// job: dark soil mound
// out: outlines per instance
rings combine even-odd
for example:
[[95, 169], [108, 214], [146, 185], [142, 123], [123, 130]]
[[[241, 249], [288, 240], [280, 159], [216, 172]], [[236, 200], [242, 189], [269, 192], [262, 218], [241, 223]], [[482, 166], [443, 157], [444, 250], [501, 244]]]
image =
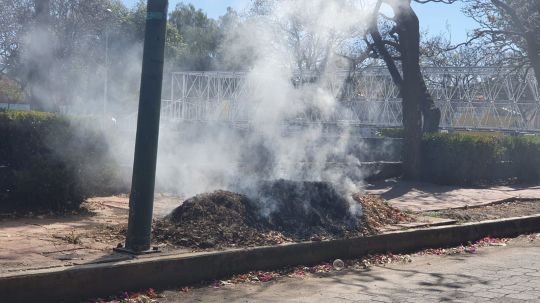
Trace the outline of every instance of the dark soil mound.
[[241, 224], [251, 226], [256, 226], [259, 221], [257, 211], [247, 197], [243, 195], [226, 191], [217, 191], [215, 192], [198, 195], [185, 201], [182, 205], [174, 210], [171, 214], [167, 216], [167, 219], [173, 222], [189, 222], [197, 219], [203, 217], [207, 220], [216, 222], [225, 221], [227, 223]]
[[156, 222], [154, 229], [154, 237], [159, 241], [164, 241], [183, 246], [205, 248], [210, 248], [216, 246], [254, 245], [275, 244], [270, 242], [265, 235], [267, 229], [258, 216], [258, 211], [246, 196], [226, 191], [218, 191], [211, 193], [201, 194], [187, 200], [163, 220]]
[[[279, 180], [260, 183], [250, 196], [255, 196], [251, 199], [244, 195], [226, 191], [220, 191], [198, 195], [187, 200], [163, 220], [156, 222], [154, 228], [154, 237], [161, 242], [168, 242], [176, 245], [199, 248], [270, 245], [286, 242], [319, 239], [327, 239], [359, 236], [375, 231], [378, 226], [377, 220], [382, 220], [382, 225], [401, 220], [400, 213], [390, 208], [384, 201], [375, 206], [374, 197], [368, 200], [357, 198], [358, 203], [379, 209], [368, 212], [369, 217], [354, 216], [349, 213], [349, 204], [329, 183], [315, 182], [302, 182]], [[375, 227], [366, 226], [367, 222]]]
[[331, 184], [322, 182], [301, 182], [285, 180], [278, 180], [260, 183], [258, 190], [258, 202], [263, 210], [267, 222], [274, 229], [294, 238], [308, 238], [314, 235], [343, 236], [349, 231], [359, 229], [359, 220], [351, 216], [349, 210], [350, 205], [343, 197], [338, 194]]

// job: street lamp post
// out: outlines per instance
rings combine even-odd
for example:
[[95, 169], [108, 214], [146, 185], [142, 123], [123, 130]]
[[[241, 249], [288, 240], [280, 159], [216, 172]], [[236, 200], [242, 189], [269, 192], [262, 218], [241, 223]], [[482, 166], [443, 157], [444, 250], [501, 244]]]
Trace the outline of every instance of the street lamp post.
[[139, 104], [132, 183], [129, 206], [129, 212], [128, 227], [125, 247], [119, 250], [125, 252], [136, 254], [144, 253], [150, 250], [152, 218], [158, 143], [164, 58], [168, 0], [148, 0], [146, 22]]

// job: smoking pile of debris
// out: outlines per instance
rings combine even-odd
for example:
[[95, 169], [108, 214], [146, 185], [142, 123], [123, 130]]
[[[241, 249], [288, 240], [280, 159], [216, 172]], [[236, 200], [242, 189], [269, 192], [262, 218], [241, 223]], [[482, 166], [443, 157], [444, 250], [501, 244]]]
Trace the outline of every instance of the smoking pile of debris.
[[306, 182], [283, 180], [260, 182], [252, 194], [246, 195], [223, 190], [198, 195], [185, 201], [168, 216], [154, 223], [154, 238], [160, 242], [167, 242], [174, 245], [201, 249], [266, 245], [273, 245], [288, 242], [311, 240], [315, 241], [329, 239], [356, 237], [376, 233], [379, 228], [385, 225], [398, 223], [407, 220], [407, 216], [398, 211], [376, 196], [355, 195], [353, 200], [360, 204], [362, 210], [356, 214], [351, 214], [350, 203], [338, 193], [328, 182]]

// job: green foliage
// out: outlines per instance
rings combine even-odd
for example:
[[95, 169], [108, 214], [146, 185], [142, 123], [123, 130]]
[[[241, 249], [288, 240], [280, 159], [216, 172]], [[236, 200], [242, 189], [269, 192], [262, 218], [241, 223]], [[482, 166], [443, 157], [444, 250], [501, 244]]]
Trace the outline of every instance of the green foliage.
[[58, 211], [77, 209], [85, 198], [92, 195], [114, 192], [119, 184], [118, 177], [112, 169], [114, 163], [109, 156], [107, 144], [102, 134], [87, 126], [94, 121], [79, 119], [68, 119], [51, 113], [0, 111], [0, 211], [37, 211], [41, 210]]
[[181, 56], [185, 52], [186, 46], [183, 42], [182, 37], [176, 27], [172, 23], [168, 22], [167, 25], [167, 31], [165, 45], [165, 57], [171, 60], [175, 60]]
[[[165, 56], [169, 69], [175, 70], [179, 69], [186, 70], [206, 70], [210, 69], [214, 62], [215, 54], [220, 41], [219, 28], [216, 21], [208, 17], [202, 10], [197, 10], [192, 4], [188, 5], [181, 3], [171, 12], [167, 26], [167, 32], [165, 44]], [[134, 36], [137, 41], [142, 42], [144, 38], [144, 32], [146, 16], [146, 1], [140, 0], [130, 12], [128, 19], [128, 23]]]
[[183, 3], [179, 3], [171, 13], [169, 18], [171, 24], [177, 31], [183, 42], [183, 48], [181, 52], [177, 52], [177, 56], [173, 59], [177, 67], [184, 70], [207, 70], [211, 69], [215, 59], [216, 58], [221, 35], [219, 26], [217, 21], [208, 17], [202, 10], [196, 8], [191, 4], [187, 5]]

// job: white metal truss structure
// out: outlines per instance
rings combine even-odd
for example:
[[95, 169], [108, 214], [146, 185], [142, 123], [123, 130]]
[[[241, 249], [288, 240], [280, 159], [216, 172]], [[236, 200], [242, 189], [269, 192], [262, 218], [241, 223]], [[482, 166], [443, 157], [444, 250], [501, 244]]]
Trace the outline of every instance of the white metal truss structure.
[[[540, 131], [540, 92], [533, 75], [502, 68], [483, 68], [427, 67], [422, 70], [427, 86], [441, 112], [441, 127], [449, 129], [505, 130], [522, 131]], [[385, 68], [379, 67], [365, 69], [352, 75], [344, 71], [336, 72], [319, 80], [309, 75], [296, 75], [290, 82], [299, 88], [309, 89], [312, 81], [317, 81], [319, 85], [335, 96], [340, 105], [330, 114], [323, 114], [314, 108], [283, 122], [292, 123], [324, 123], [386, 127], [402, 126], [401, 101], [399, 91]], [[177, 121], [219, 121], [241, 124], [258, 123], [250, 118], [250, 109], [256, 106], [258, 84], [244, 73], [224, 72], [178, 72], [172, 74], [170, 85], [170, 99], [162, 101], [163, 119]]]

